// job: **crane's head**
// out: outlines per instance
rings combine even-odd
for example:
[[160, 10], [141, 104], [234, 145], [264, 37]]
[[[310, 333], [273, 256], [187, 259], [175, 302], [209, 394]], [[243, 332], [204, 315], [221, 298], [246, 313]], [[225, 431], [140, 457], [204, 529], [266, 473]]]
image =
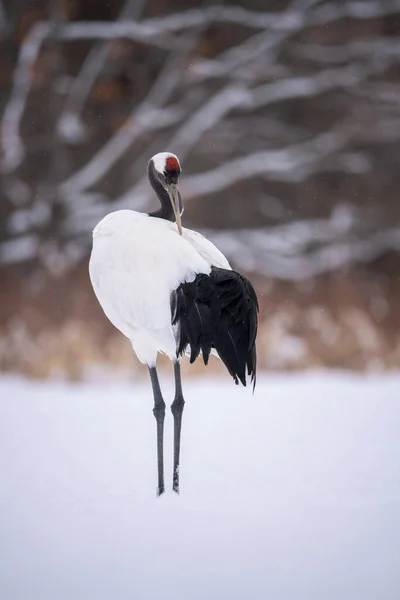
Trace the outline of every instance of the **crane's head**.
[[149, 162], [149, 168], [151, 168], [155, 177], [167, 192], [171, 202], [179, 234], [182, 235], [181, 215], [183, 211], [183, 207], [181, 197], [178, 188], [178, 181], [181, 170], [179, 161], [176, 155], [168, 152], [161, 152], [152, 157]]

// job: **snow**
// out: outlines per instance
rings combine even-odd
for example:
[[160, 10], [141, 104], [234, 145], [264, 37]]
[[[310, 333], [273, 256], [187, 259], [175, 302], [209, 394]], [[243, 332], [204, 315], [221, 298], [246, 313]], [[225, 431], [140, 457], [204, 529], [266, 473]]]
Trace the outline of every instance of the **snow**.
[[[0, 378], [0, 597], [5, 600], [201, 599], [342, 600], [394, 600], [400, 597], [400, 375], [362, 376], [316, 373], [312, 374], [261, 377], [255, 396], [225, 380], [202, 379], [185, 381], [186, 404], [183, 423], [180, 497], [168, 490], [164, 497], [156, 498], [155, 424], [148, 382], [35, 383], [13, 378]], [[172, 477], [172, 417], [168, 410], [166, 422], [166, 481], [170, 489]], [[173, 400], [172, 380], [162, 381], [166, 399]]]

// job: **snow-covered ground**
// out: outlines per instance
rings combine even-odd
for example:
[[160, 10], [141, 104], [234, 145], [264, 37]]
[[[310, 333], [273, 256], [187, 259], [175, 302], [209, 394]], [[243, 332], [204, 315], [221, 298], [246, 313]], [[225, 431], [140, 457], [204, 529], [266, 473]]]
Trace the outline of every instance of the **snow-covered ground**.
[[[148, 599], [201, 600], [247, 599], [256, 600], [398, 600], [400, 596], [400, 376], [364, 377], [336, 374], [261, 377], [255, 396], [225, 380], [186, 381], [186, 403], [183, 426], [180, 497], [170, 491], [172, 452], [172, 415], [167, 413], [165, 446], [168, 493], [156, 499], [155, 421], [153, 416], [150, 386], [145, 383], [96, 383], [76, 385], [31, 383], [16, 379], [0, 378], [0, 600], [141, 600]], [[173, 399], [172, 381], [163, 384], [166, 399]]]

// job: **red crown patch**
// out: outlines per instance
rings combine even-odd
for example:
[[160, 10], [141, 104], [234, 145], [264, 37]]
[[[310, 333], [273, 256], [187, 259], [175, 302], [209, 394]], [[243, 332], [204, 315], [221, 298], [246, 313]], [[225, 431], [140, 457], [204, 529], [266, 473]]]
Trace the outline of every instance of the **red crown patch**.
[[166, 159], [166, 169], [169, 171], [180, 171], [180, 166], [178, 160], [174, 157], [171, 156]]

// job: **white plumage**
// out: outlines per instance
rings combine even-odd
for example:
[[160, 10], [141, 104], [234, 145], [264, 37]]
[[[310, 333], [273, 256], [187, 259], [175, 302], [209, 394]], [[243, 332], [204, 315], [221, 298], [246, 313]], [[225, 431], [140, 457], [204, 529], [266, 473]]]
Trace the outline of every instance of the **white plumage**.
[[166, 353], [172, 360], [176, 359], [176, 341], [171, 320], [170, 294], [183, 282], [192, 282], [199, 273], [209, 274], [212, 266], [231, 269], [227, 259], [212, 243], [199, 233], [185, 228], [181, 237], [174, 223], [130, 210], [121, 210], [109, 214], [95, 227], [93, 234], [93, 247], [89, 267], [90, 278], [96, 295], [107, 317], [131, 342], [134, 350], [141, 362], [151, 366], [155, 365], [158, 352]]

